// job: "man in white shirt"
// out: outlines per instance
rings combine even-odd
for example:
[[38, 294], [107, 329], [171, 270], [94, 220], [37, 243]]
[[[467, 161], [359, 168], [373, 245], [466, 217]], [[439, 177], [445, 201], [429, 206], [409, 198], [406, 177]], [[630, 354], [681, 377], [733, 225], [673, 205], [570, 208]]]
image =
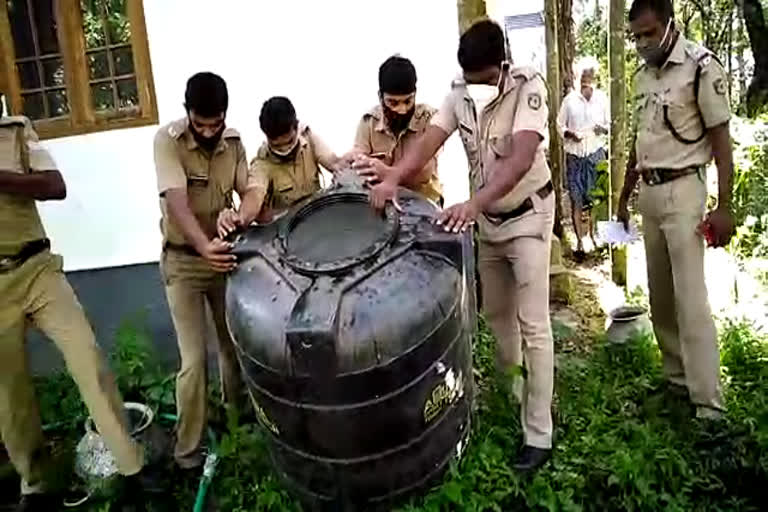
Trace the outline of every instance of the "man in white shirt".
[[587, 220], [590, 237], [595, 244], [591, 218], [591, 193], [595, 186], [597, 173], [596, 168], [598, 163], [607, 158], [605, 136], [608, 132], [609, 123], [608, 102], [606, 94], [595, 87], [596, 64], [582, 65], [580, 76], [580, 89], [571, 91], [563, 101], [558, 118], [558, 129], [564, 140], [566, 156], [566, 181], [571, 201], [572, 219], [577, 238], [577, 255], [583, 256], [584, 252], [582, 239], [585, 234], [585, 219]]

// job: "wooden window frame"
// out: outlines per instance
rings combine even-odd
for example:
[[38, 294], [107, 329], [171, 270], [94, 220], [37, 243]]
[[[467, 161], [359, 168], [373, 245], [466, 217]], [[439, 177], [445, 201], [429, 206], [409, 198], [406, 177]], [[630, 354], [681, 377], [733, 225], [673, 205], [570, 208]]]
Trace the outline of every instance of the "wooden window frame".
[[[68, 101], [70, 111], [68, 116], [32, 121], [35, 129], [41, 139], [48, 139], [158, 124], [158, 111], [142, 0], [125, 0], [126, 14], [131, 27], [131, 45], [139, 105], [137, 110], [125, 109], [107, 112], [94, 111], [91, 89], [80, 0], [54, 0], [54, 9]], [[16, 56], [6, 0], [0, 0], [0, 86], [6, 95], [6, 102], [11, 114], [23, 113], [22, 90], [16, 64]], [[111, 76], [109, 82], [119, 77]]]

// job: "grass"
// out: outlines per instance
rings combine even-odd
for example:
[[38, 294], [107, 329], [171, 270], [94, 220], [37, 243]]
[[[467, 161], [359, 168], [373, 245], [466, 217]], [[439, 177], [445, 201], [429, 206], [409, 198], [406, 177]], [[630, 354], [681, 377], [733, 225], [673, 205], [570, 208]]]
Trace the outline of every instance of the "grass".
[[[451, 468], [443, 484], [399, 507], [399, 512], [555, 510], [561, 511], [763, 510], [768, 493], [768, 339], [749, 325], [727, 322], [720, 327], [723, 381], [728, 409], [727, 419], [717, 430], [691, 419], [687, 402], [655, 392], [662, 383], [659, 353], [652, 339], [642, 337], [623, 347], [609, 346], [596, 336], [585, 350], [560, 352], [557, 358], [555, 410], [556, 431], [554, 460], [533, 477], [521, 478], [510, 468], [521, 441], [517, 404], [511, 403], [494, 373], [494, 339], [484, 324], [480, 328], [474, 354], [480, 392], [472, 439], [461, 462]], [[217, 510], [236, 511], [300, 511], [273, 473], [261, 431], [251, 425], [239, 426], [235, 414], [230, 414], [220, 442], [221, 461], [212, 488]], [[173, 412], [173, 381], [153, 367], [146, 332], [127, 324], [118, 336], [118, 349], [112, 364], [120, 373], [119, 381], [126, 396], [147, 401], [160, 410]], [[76, 440], [82, 424], [69, 424], [67, 419], [85, 413], [70, 379], [60, 376], [38, 382], [45, 422], [62, 422], [64, 434]], [[194, 496], [194, 481], [175, 485], [176, 510], [191, 510]], [[564, 348], [578, 334], [555, 324], [556, 347]]]

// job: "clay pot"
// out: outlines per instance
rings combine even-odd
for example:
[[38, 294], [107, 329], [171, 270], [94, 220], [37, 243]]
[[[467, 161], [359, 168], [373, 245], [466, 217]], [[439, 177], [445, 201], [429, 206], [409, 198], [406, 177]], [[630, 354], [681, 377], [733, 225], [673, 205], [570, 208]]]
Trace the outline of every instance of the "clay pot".
[[642, 307], [636, 306], [622, 306], [610, 312], [609, 317], [609, 324], [606, 332], [607, 338], [610, 343], [619, 344], [625, 343], [635, 336], [643, 334], [648, 334], [652, 332], [652, 325], [646, 310]]

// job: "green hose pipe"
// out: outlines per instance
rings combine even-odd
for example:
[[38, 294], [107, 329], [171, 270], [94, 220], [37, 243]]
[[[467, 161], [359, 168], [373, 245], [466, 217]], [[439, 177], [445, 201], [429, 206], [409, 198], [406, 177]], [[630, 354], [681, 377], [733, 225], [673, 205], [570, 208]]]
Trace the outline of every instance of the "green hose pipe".
[[[207, 432], [208, 434], [210, 449], [205, 461], [203, 469], [203, 473], [200, 479], [197, 493], [194, 505], [193, 512], [203, 512], [209, 488], [215, 474], [219, 459], [217, 454], [218, 450], [217, 441], [214, 433], [212, 429], [208, 428]], [[159, 414], [159, 418], [174, 422], [177, 421], [177, 416], [169, 414]]]
[[43, 425], [41, 430], [44, 432], [49, 432], [58, 429], [62, 427], [69, 427], [75, 424], [80, 424], [86, 420], [86, 416], [78, 416], [68, 420], [64, 420]]

